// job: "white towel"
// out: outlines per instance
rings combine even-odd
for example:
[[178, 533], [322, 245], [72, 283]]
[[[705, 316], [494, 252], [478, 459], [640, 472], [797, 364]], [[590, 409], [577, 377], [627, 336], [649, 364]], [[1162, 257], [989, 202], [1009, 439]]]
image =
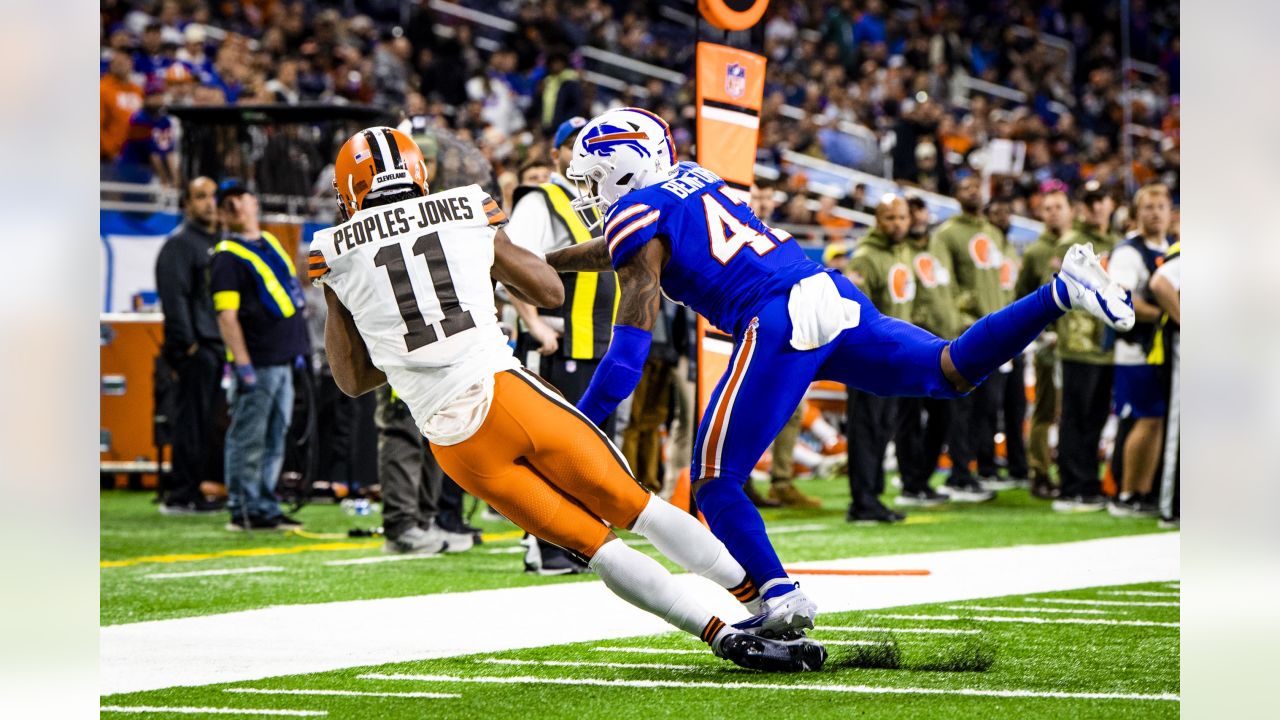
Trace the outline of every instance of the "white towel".
[[860, 306], [855, 302], [841, 296], [837, 287], [829, 274], [824, 272], [804, 279], [793, 286], [790, 292], [788, 310], [794, 330], [789, 344], [797, 350], [812, 350], [823, 346], [835, 339], [844, 330], [857, 326], [860, 321]]

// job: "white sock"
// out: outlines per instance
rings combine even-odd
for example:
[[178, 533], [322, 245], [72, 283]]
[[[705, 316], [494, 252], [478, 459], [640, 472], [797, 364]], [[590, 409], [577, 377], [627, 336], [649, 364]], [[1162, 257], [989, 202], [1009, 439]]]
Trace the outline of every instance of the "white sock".
[[821, 454], [802, 443], [797, 443], [793, 453], [793, 457], [794, 461], [809, 468], [817, 467], [822, 462], [824, 458]]
[[829, 447], [834, 444], [841, 438], [838, 430], [819, 415], [808, 429], [811, 434], [812, 434], [822, 443], [823, 447]]
[[713, 645], [726, 628], [725, 623], [704, 608], [674, 581], [673, 576], [654, 559], [626, 545], [616, 538], [603, 545], [589, 562], [589, 567], [598, 574], [609, 589], [624, 600], [665, 620], [680, 629], [699, 637]]
[[631, 529], [651, 541], [662, 554], [690, 572], [705, 577], [727, 589], [742, 584], [746, 572], [718, 539], [694, 517], [655, 496], [651, 497]]

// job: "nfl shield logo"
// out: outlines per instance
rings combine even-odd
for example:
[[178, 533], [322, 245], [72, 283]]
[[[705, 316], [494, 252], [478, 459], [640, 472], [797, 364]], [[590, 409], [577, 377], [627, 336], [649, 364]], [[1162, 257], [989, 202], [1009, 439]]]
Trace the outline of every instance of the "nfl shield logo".
[[726, 67], [725, 86], [725, 91], [730, 97], [737, 98], [742, 96], [745, 92], [746, 80], [746, 71], [744, 66], [738, 63], [731, 63]]

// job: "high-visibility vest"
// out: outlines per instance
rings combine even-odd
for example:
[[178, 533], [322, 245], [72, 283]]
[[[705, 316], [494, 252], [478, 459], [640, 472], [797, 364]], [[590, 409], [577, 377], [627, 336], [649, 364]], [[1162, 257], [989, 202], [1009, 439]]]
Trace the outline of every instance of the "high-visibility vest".
[[[620, 293], [615, 272], [576, 272], [559, 274], [565, 289], [565, 303], [561, 309], [549, 311], [547, 315], [563, 317], [565, 322], [564, 336], [560, 345], [560, 355], [573, 359], [600, 359], [608, 348], [620, 298]], [[571, 207], [569, 196], [561, 186], [551, 181], [540, 185], [517, 188], [513, 198], [514, 203], [530, 193], [538, 193], [546, 203], [553, 222], [569, 233], [576, 245], [595, 239]]]
[[[1152, 345], [1147, 356], [1147, 364], [1152, 365], [1161, 365], [1165, 364], [1167, 337], [1167, 327], [1170, 332], [1179, 330], [1178, 324], [1174, 323], [1169, 315], [1165, 312], [1156, 324]], [[1176, 258], [1180, 255], [1180, 241], [1172, 244], [1167, 250], [1162, 262], [1167, 262]]]
[[304, 304], [302, 292], [293, 261], [274, 235], [265, 231], [261, 233], [269, 248], [263, 249], [231, 239], [224, 239], [215, 245], [215, 252], [226, 252], [238, 258], [248, 266], [256, 279], [262, 303], [269, 313], [281, 319], [292, 317]]

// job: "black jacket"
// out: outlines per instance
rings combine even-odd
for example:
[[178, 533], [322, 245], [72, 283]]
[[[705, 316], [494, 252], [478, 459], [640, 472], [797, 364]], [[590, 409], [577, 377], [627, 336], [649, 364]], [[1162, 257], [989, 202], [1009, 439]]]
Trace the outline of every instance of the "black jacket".
[[156, 263], [156, 282], [164, 316], [164, 339], [162, 351], [165, 357], [172, 360], [184, 358], [188, 348], [194, 343], [211, 348], [222, 354], [223, 345], [209, 289], [208, 270], [214, 248], [220, 237], [193, 224], [183, 223], [167, 239], [161, 250]]

